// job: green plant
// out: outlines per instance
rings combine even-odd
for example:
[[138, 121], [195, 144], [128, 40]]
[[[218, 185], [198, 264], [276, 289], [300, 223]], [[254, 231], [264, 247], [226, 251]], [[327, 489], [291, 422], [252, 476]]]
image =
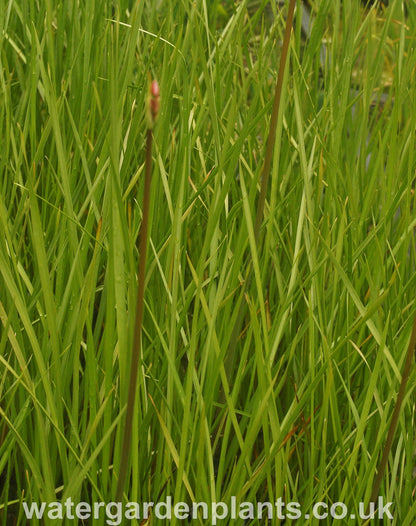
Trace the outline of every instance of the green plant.
[[[298, 501], [307, 513], [316, 502], [343, 502], [358, 518], [359, 502], [370, 502], [375, 474], [383, 472], [379, 493], [394, 504], [392, 524], [412, 525], [416, 512], [413, 496], [414, 408], [415, 369], [404, 368], [413, 318], [416, 258], [414, 204], [416, 105], [415, 9], [413, 3], [392, 2], [380, 11], [363, 9], [357, 0], [313, 2], [313, 24], [307, 39], [301, 29], [301, 5], [295, 10], [270, 166], [259, 235], [256, 220], [276, 83], [288, 10], [263, 1], [253, 13], [247, 1], [237, 2], [224, 23], [213, 26], [206, 1], [130, 2], [19, 1], [0, 2], [0, 230], [0, 524], [27, 524], [22, 502], [111, 502], [121, 490], [120, 464], [127, 409], [137, 300], [137, 266], [144, 251], [136, 246], [148, 202], [148, 237], [138, 377], [124, 496], [132, 502], [166, 501], [231, 502]], [[145, 106], [149, 73], [158, 80], [163, 98], [158, 124], [153, 131], [153, 176], [150, 198], [143, 201], [146, 161], [143, 154], [148, 137]], [[236, 330], [234, 360], [227, 355], [241, 304], [246, 305], [240, 329]], [[63, 525], [71, 520], [33, 517], [29, 524]], [[398, 397], [403, 370], [410, 372], [405, 394]], [[302, 517], [303, 524], [317, 524], [317, 519]], [[104, 512], [93, 524], [105, 525]], [[222, 523], [244, 524], [243, 517]], [[385, 469], [378, 468], [384, 449]], [[150, 521], [163, 524], [152, 511]], [[394, 412], [395, 434], [389, 431]]]

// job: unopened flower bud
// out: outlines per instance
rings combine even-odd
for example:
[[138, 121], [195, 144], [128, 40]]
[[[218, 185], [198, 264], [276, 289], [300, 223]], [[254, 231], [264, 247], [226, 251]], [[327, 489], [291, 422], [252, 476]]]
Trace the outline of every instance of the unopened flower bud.
[[155, 80], [153, 80], [150, 85], [149, 92], [146, 104], [146, 115], [147, 125], [148, 129], [153, 129], [155, 123], [159, 113], [160, 103], [160, 90], [158, 82]]

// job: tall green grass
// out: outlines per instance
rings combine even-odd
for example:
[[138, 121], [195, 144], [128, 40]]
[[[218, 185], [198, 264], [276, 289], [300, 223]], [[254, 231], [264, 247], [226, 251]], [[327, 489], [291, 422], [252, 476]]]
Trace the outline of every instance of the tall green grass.
[[[315, 1], [314, 24], [306, 41], [300, 30], [301, 4], [296, 11], [289, 62], [284, 79], [272, 164], [259, 245], [254, 228], [286, 13], [273, 3], [271, 20], [264, 1], [253, 11], [246, 0], [237, 3], [229, 19], [212, 18], [207, 1], [128, 2], [0, 1], [0, 171], [0, 408], [0, 524], [26, 524], [21, 501], [112, 501], [116, 492], [133, 340], [145, 156], [145, 103], [149, 74], [159, 80], [163, 106], [154, 132], [153, 171], [142, 347], [130, 456], [131, 470], [125, 501], [162, 501], [170, 494], [175, 501], [276, 501], [298, 501], [307, 512], [316, 501], [343, 502], [356, 514], [359, 502], [368, 501], [394, 409], [415, 310], [415, 275], [414, 200], [416, 107], [415, 56], [416, 6], [411, 2], [391, 1], [388, 8], [364, 10], [356, 0]], [[411, 525], [415, 516], [413, 469], [415, 375], [412, 371], [380, 491], [386, 501], [394, 501], [394, 524]], [[229, 348], [241, 304], [246, 313], [230, 359]], [[58, 524], [32, 519], [31, 524]]]

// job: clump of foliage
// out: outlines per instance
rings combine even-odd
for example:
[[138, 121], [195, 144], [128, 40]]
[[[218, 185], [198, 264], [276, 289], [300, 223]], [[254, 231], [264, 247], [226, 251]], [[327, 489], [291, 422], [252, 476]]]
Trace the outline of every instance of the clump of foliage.
[[[157, 6], [147, 1], [82, 2], [29, 2], [23, 7], [16, 1], [2, 3], [0, 22], [1, 148], [0, 157], [0, 415], [1, 524], [25, 524], [21, 501], [111, 501], [116, 493], [133, 339], [144, 184], [146, 127], [145, 106], [149, 76], [158, 78], [163, 99], [154, 140], [142, 341], [130, 455], [131, 471], [124, 498], [138, 502], [164, 500], [168, 494], [176, 501], [275, 501], [277, 497], [300, 502], [307, 512], [316, 501], [343, 502], [357, 514], [359, 501], [368, 502], [395, 406], [415, 312], [416, 259], [414, 205], [416, 105], [415, 4], [392, 1], [382, 10], [363, 8], [357, 0], [313, 1], [313, 23], [307, 38], [301, 28], [301, 8], [296, 11], [278, 118], [259, 244], [255, 226], [262, 171], [287, 10], [272, 4], [270, 24], [265, 1], [252, 11], [247, 1], [235, 3], [223, 22], [212, 17], [207, 1], [169, 0]], [[412, 369], [379, 493], [394, 504], [394, 524], [413, 524], [414, 374]], [[233, 332], [241, 304], [245, 310], [240, 330]]]

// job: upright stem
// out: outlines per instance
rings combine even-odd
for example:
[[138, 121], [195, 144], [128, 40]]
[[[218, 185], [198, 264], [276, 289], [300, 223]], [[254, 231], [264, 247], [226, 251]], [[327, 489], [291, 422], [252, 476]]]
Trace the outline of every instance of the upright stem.
[[405, 394], [407, 382], [410, 374], [416, 343], [416, 313], [412, 324], [413, 325], [405, 362], [403, 370], [401, 382], [388, 432], [388, 433], [381, 460], [378, 469], [377, 474], [374, 480], [372, 491], [369, 503], [376, 503], [378, 498], [381, 485], [392, 444], [400, 413], [401, 408]]
[[[261, 173], [261, 186], [257, 209], [254, 231], [255, 240], [258, 248], [260, 245], [260, 235], [261, 227], [264, 216], [265, 203], [276, 136], [276, 131], [281, 99], [284, 75], [286, 66], [291, 35], [293, 24], [293, 19], [296, 0], [290, 0], [280, 60], [270, 124], [265, 153], [265, 158]], [[243, 299], [240, 305], [230, 338], [228, 354], [226, 360], [226, 369], [229, 373], [233, 364], [236, 345], [239, 337], [247, 306]], [[249, 266], [246, 279], [242, 286], [242, 296], [251, 284], [251, 274], [252, 266]]]
[[146, 150], [145, 175], [143, 203], [143, 209], [142, 222], [140, 232], [139, 253], [138, 283], [133, 344], [131, 360], [130, 375], [125, 423], [119, 473], [116, 494], [116, 502], [121, 502], [124, 490], [129, 461], [132, 431], [132, 426], [134, 418], [134, 410], [136, 394], [138, 370], [140, 361], [141, 351], [141, 339], [144, 305], [145, 274], [149, 216], [152, 160], [152, 145], [153, 133], [151, 129], [147, 129]]
[[280, 106], [281, 96], [284, 76], [287, 59], [291, 33], [293, 25], [294, 12], [296, 0], [290, 0], [283, 43], [275, 92], [269, 131], [266, 147], [265, 158], [262, 170], [261, 186], [259, 199], [257, 208], [257, 212], [254, 232], [256, 237], [256, 241], [259, 242], [261, 224], [263, 219], [266, 195], [270, 173], [273, 154], [276, 135], [277, 124]]

